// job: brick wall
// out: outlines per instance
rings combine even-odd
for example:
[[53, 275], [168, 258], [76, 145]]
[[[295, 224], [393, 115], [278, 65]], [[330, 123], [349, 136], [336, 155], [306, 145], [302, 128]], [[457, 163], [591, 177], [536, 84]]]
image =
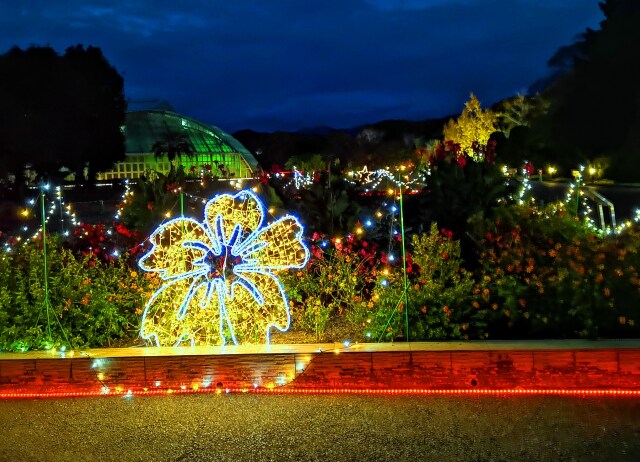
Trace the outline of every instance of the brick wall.
[[255, 354], [233, 354], [137, 357], [90, 358], [86, 357], [34, 359], [0, 359], [0, 394], [33, 393], [64, 393], [99, 392], [106, 388], [119, 392], [149, 390], [221, 388], [226, 389], [245, 389], [286, 386], [304, 389], [397, 389], [416, 388], [439, 389], [468, 389], [475, 388], [498, 389], [526, 388], [549, 389], [640, 389], [640, 348], [578, 350], [426, 351], [338, 352]]
[[472, 388], [506, 389], [511, 388], [570, 389], [593, 388], [640, 388], [640, 351], [635, 349], [610, 349], [606, 350], [482, 351], [430, 351], [333, 354], [329, 353], [316, 356], [305, 371], [297, 377], [293, 385], [299, 388], [429, 388], [433, 389]]

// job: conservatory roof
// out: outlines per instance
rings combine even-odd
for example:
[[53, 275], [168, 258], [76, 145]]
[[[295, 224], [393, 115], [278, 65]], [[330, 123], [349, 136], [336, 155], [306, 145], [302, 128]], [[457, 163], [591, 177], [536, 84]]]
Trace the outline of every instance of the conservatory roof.
[[257, 167], [258, 163], [254, 156], [237, 140], [217, 127], [205, 124], [173, 112], [161, 110], [128, 111], [123, 129], [126, 140], [126, 154], [152, 153], [154, 144], [163, 140], [170, 134], [179, 133], [192, 144], [196, 153], [240, 153], [251, 167]]

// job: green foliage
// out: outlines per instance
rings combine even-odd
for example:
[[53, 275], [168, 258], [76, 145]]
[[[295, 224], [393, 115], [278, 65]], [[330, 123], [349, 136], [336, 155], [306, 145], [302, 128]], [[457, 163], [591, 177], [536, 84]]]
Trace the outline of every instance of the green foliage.
[[408, 316], [410, 340], [444, 339], [451, 338], [468, 338], [470, 323], [473, 319], [472, 294], [473, 280], [470, 273], [463, 269], [460, 254], [460, 243], [438, 231], [437, 224], [433, 223], [428, 234], [416, 235], [412, 240], [413, 263], [408, 270], [408, 277], [405, 296], [405, 283], [402, 268], [398, 267], [388, 272], [383, 269], [379, 277], [379, 283], [373, 293], [373, 300], [375, 304], [369, 312], [367, 327], [372, 339], [391, 339], [405, 336], [405, 316]]
[[360, 209], [358, 202], [358, 196], [355, 188], [345, 181], [345, 177], [337, 171], [321, 172], [319, 181], [315, 182], [308, 188], [300, 190], [296, 198], [284, 193], [282, 198], [287, 208], [297, 210], [299, 216], [309, 232], [325, 233], [330, 235], [339, 234], [344, 235], [352, 230], [357, 220]]
[[326, 161], [318, 153], [313, 155], [301, 156], [294, 156], [290, 158], [286, 161], [285, 166], [288, 170], [296, 169], [305, 172], [311, 172], [320, 171], [326, 169], [327, 165]]
[[509, 210], [514, 221], [484, 220], [483, 236], [475, 230], [483, 249], [480, 254], [479, 285], [476, 289], [481, 298], [480, 316], [488, 326], [487, 333], [493, 337], [511, 338], [548, 337], [597, 337], [638, 336], [640, 332], [636, 324], [640, 315], [640, 283], [638, 272], [640, 262], [638, 232], [631, 231], [621, 236], [602, 239], [590, 233], [572, 217], [561, 212], [539, 211], [523, 207], [514, 207]]
[[317, 340], [322, 340], [329, 323], [348, 325], [352, 339], [359, 332], [363, 313], [366, 309], [368, 292], [375, 279], [375, 273], [369, 271], [371, 257], [363, 256], [355, 252], [334, 249], [324, 252], [314, 246], [313, 255], [306, 269], [296, 272], [285, 272], [279, 276], [287, 291], [293, 319], [293, 328], [313, 333]]
[[170, 178], [174, 175], [176, 163], [179, 163], [182, 157], [191, 158], [195, 156], [196, 154], [195, 148], [189, 139], [181, 133], [169, 131], [151, 147], [157, 160], [166, 156], [170, 164], [170, 171], [168, 175]]
[[460, 234], [465, 230], [467, 220], [473, 215], [479, 212], [489, 215], [492, 209], [497, 206], [505, 194], [504, 178], [499, 168], [486, 157], [484, 161], [476, 162], [463, 155], [459, 154], [455, 145], [448, 144], [444, 146], [440, 144], [431, 158], [431, 167], [426, 186], [420, 194], [406, 198], [405, 207], [408, 225], [415, 229], [426, 229], [432, 221], [437, 223]]
[[37, 349], [52, 345], [65, 345], [72, 348], [106, 346], [123, 339], [131, 339], [137, 336], [140, 317], [145, 300], [157, 284], [155, 280], [130, 270], [126, 263], [116, 262], [107, 264], [95, 259], [80, 259], [62, 247], [57, 239], [51, 238], [48, 243], [47, 262], [49, 311], [45, 302], [44, 267], [43, 254], [40, 242], [34, 242], [17, 248], [15, 252], [5, 254], [0, 261], [0, 349]]
[[165, 219], [167, 211], [179, 212], [180, 189], [184, 188], [186, 176], [184, 170], [181, 165], [177, 170], [172, 170], [170, 174], [166, 175], [153, 171], [149, 171], [146, 178], [139, 179], [123, 203], [122, 220], [127, 228], [138, 230], [147, 234]]

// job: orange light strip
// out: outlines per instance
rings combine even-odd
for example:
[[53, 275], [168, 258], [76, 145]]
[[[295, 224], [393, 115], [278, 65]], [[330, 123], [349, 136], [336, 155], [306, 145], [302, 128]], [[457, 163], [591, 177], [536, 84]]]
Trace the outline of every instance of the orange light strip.
[[498, 396], [507, 395], [579, 396], [640, 397], [640, 389], [498, 389], [348, 389], [336, 388], [332, 389], [318, 388], [242, 388], [226, 389], [210, 387], [206, 388], [151, 389], [120, 391], [81, 391], [37, 393], [0, 393], [0, 399], [68, 398], [73, 397], [106, 397], [161, 396], [165, 395], [210, 393], [221, 394], [236, 394], [245, 393], [271, 395], [292, 394], [311, 394], [326, 395], [330, 394], [361, 395], [444, 395], [456, 396], [473, 395]]

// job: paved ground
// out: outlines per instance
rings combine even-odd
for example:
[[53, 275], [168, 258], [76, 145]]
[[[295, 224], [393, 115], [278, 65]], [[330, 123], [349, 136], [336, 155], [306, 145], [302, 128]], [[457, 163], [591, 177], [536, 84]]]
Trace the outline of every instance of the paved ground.
[[486, 397], [427, 397], [315, 396], [192, 395], [185, 396], [48, 400], [0, 401], [0, 461], [236, 461], [423, 461], [640, 461], [640, 401], [628, 399], [533, 397], [490, 398]]

